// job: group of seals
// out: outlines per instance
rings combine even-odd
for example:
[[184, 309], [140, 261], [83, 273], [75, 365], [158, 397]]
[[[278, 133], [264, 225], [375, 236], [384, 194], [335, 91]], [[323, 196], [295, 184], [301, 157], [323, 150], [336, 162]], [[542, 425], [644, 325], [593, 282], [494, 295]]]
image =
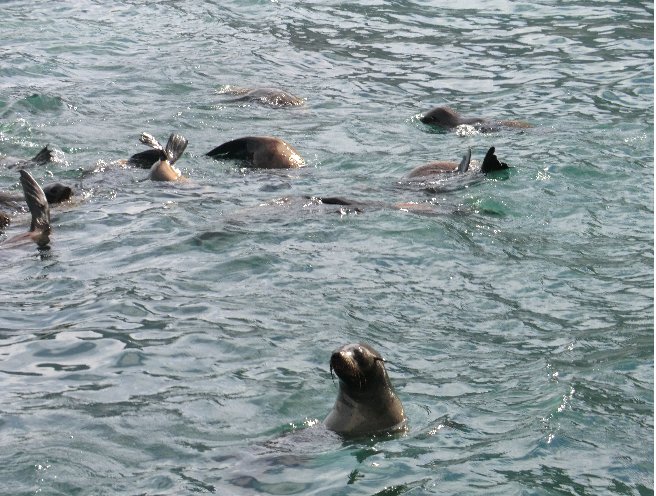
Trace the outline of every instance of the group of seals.
[[[330, 372], [338, 377], [339, 389], [335, 404], [323, 422], [326, 428], [344, 436], [360, 436], [405, 430], [407, 421], [403, 406], [393, 389], [381, 355], [368, 344], [347, 344], [334, 351], [330, 359]], [[226, 142], [207, 152], [206, 156], [216, 159], [234, 159], [243, 161], [247, 167], [262, 168], [297, 168], [305, 165], [303, 158], [292, 146], [279, 138], [267, 136], [247, 136]], [[179, 170], [173, 166], [188, 146], [188, 140], [179, 134], [171, 134], [164, 148], [153, 135], [144, 132], [139, 139], [151, 149], [129, 157], [128, 164], [149, 169], [149, 178], [154, 181], [176, 181], [183, 179]], [[32, 240], [41, 248], [49, 244], [50, 226], [49, 197], [27, 171], [22, 168], [20, 180], [32, 219], [29, 232], [23, 236]], [[483, 132], [490, 132], [501, 126], [514, 127], [529, 127], [518, 121], [490, 121], [480, 118], [463, 118], [448, 107], [437, 107], [421, 116], [422, 123], [450, 128], [465, 124], [475, 126]], [[239, 88], [224, 92], [273, 106], [302, 105], [303, 100], [280, 90], [271, 89], [251, 90]], [[407, 179], [422, 178], [444, 174], [463, 174], [468, 171], [471, 160], [471, 148], [459, 163], [442, 161], [434, 162], [417, 167], [407, 174]], [[480, 171], [486, 173], [507, 169], [508, 165], [497, 159], [494, 147], [489, 147]], [[57, 184], [49, 188], [53, 200], [69, 198], [72, 192], [70, 188]], [[327, 204], [350, 205], [355, 203], [338, 197], [326, 197], [319, 200]], [[38, 164], [46, 155], [47, 147], [30, 161]], [[0, 215], [0, 226], [7, 219]]]

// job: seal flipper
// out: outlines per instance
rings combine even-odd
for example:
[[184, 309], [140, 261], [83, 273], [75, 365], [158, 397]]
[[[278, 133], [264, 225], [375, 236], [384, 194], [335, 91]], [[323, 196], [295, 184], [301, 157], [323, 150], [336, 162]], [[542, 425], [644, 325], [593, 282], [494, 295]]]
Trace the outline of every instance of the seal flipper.
[[32, 220], [30, 230], [30, 238], [41, 248], [45, 247], [49, 244], [50, 224], [50, 216], [48, 202], [45, 194], [42, 189], [32, 176], [26, 170], [20, 170], [20, 179], [26, 201], [32, 216]]
[[154, 136], [146, 132], [143, 132], [140, 137], [139, 141], [144, 144], [156, 150], [163, 151], [164, 149], [163, 147]]
[[500, 162], [497, 158], [495, 154], [495, 147], [490, 147], [484, 159], [483, 163], [481, 167], [481, 172], [486, 174], [486, 173], [498, 171], [508, 169], [509, 167], [506, 163]]
[[164, 152], [166, 156], [170, 165], [173, 165], [180, 157], [186, 148], [188, 144], [188, 140], [181, 135], [177, 134], [171, 134], [167, 143], [166, 148]]
[[457, 172], [462, 173], [466, 172], [468, 169], [470, 164], [471, 158], [471, 147], [470, 147], [467, 152], [463, 157], [463, 158], [458, 167]]
[[149, 169], [159, 160], [163, 158], [162, 151], [157, 149], [152, 149], [132, 155], [128, 160], [127, 164], [133, 166], [144, 169]]
[[55, 151], [50, 148], [49, 143], [35, 155], [30, 161], [34, 162], [38, 164], [42, 164], [53, 161], [55, 156]]
[[252, 152], [249, 151], [249, 138], [245, 137], [229, 141], [218, 146], [205, 155], [216, 159], [221, 158], [244, 160], [248, 160], [252, 159]]

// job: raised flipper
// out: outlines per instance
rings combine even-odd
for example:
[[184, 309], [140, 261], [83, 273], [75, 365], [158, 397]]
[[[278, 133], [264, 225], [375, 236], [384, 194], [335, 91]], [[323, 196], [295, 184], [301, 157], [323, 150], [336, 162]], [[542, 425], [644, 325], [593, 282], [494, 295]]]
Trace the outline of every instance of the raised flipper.
[[214, 158], [222, 158], [242, 160], [248, 160], [252, 159], [253, 153], [249, 149], [249, 143], [252, 138], [244, 137], [229, 141], [218, 146], [205, 155]]
[[140, 137], [139, 141], [144, 144], [152, 148], [163, 152], [164, 148], [158, 141], [154, 136], [147, 132], [143, 132]]
[[463, 158], [458, 167], [457, 172], [462, 173], [466, 172], [468, 169], [470, 164], [471, 158], [471, 148], [469, 148], [467, 153], [463, 156]]
[[38, 164], [42, 164], [53, 161], [55, 157], [55, 151], [50, 148], [49, 145], [47, 145], [37, 153], [30, 161], [34, 162]]
[[23, 189], [26, 201], [32, 216], [32, 220], [31, 224], [29, 237], [41, 248], [45, 247], [49, 244], [50, 224], [50, 216], [48, 202], [44, 192], [40, 186], [30, 174], [30, 173], [24, 170], [20, 170], [20, 179]]
[[490, 147], [484, 159], [483, 163], [481, 167], [481, 172], [486, 173], [498, 171], [507, 169], [510, 167], [505, 163], [499, 161], [495, 154], [495, 147]]
[[188, 140], [181, 135], [177, 134], [171, 134], [167, 143], [165, 151], [166, 158], [168, 159], [170, 165], [173, 165], [180, 157], [186, 148], [188, 144]]

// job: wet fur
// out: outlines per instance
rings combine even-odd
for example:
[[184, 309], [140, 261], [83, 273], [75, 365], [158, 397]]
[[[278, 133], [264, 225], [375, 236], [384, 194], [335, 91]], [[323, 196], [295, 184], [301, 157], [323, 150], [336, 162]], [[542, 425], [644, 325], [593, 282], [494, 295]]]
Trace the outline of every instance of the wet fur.
[[261, 137], [248, 136], [229, 141], [218, 146], [205, 155], [215, 159], [234, 159], [244, 161], [245, 167], [262, 168], [297, 168], [305, 165], [303, 159], [293, 147], [281, 139], [267, 136]]

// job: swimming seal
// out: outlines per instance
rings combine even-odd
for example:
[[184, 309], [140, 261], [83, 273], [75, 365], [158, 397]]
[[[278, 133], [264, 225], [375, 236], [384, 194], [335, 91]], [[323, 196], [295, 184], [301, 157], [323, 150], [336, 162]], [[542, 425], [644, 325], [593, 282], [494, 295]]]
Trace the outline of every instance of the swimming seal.
[[[180, 157], [186, 148], [188, 143], [187, 139], [178, 134], [171, 134], [167, 143], [166, 148], [162, 146], [155, 137], [148, 133], [144, 132], [140, 137], [140, 142], [151, 147], [153, 149], [133, 156], [128, 160], [128, 164], [139, 164], [140, 167], [146, 168], [150, 168], [149, 178], [154, 181], [176, 181], [182, 179], [181, 172], [176, 168], [173, 165]], [[143, 166], [150, 161], [150, 165]]]
[[287, 168], [297, 168], [302, 167], [306, 164], [303, 159], [297, 151], [290, 145], [281, 139], [269, 136], [259, 137], [248, 136], [240, 138], [221, 144], [205, 155], [217, 159], [235, 159], [244, 161], [245, 167], [260, 168], [274, 168], [278, 169]]
[[454, 110], [447, 106], [438, 106], [423, 114], [419, 119], [422, 123], [447, 129], [452, 129], [462, 125], [470, 125], [480, 132], [494, 132], [503, 127], [518, 128], [529, 128], [533, 126], [526, 122], [514, 120], [491, 120], [480, 117], [463, 117]]
[[64, 185], [60, 183], [53, 183], [43, 187], [43, 190], [49, 205], [58, 204], [67, 201], [71, 198], [73, 194], [73, 190], [68, 186]]
[[305, 100], [283, 90], [276, 88], [244, 88], [227, 85], [221, 89], [219, 93], [239, 96], [234, 101], [250, 101], [277, 108], [289, 106], [300, 106], [304, 104]]
[[41, 165], [55, 160], [56, 153], [48, 144], [38, 152], [35, 156], [30, 159], [23, 159], [6, 156], [0, 158], [0, 166], [11, 168], [21, 168], [33, 165]]
[[385, 432], [405, 430], [407, 421], [402, 404], [394, 392], [385, 369], [383, 357], [367, 344], [348, 344], [334, 351], [330, 360], [330, 370], [336, 374], [339, 379], [339, 392], [333, 408], [324, 421], [324, 425], [330, 430], [346, 436], [357, 436]]
[[[448, 173], [464, 173], [468, 171], [471, 161], [471, 147], [464, 156], [460, 163], [443, 161], [433, 162], [417, 167], [407, 174], [406, 179], [418, 179]], [[506, 163], [500, 162], [495, 155], [495, 147], [491, 147], [487, 152], [482, 164], [480, 171], [485, 174], [492, 172], [508, 169], [509, 167]]]

